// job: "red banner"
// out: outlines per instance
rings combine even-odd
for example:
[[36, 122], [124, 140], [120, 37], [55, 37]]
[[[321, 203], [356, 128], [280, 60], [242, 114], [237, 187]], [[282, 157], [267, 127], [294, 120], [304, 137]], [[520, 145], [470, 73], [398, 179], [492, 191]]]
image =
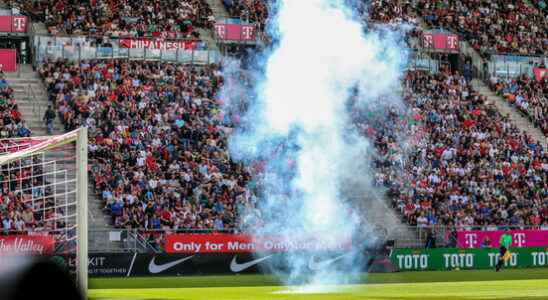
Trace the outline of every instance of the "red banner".
[[535, 67], [537, 68], [533, 68], [533, 72], [536, 80], [539, 81], [540, 81], [544, 78], [548, 78], [548, 69], [546, 68], [541, 68]]
[[[499, 242], [500, 236], [505, 232], [501, 230], [491, 231], [471, 230], [473, 231], [463, 231], [457, 232], [457, 248], [479, 248], [483, 246], [486, 247], [499, 247]], [[511, 230], [510, 233], [513, 238], [512, 247], [548, 247], [548, 230]], [[491, 241], [489, 245], [485, 245], [487, 241]]]
[[120, 39], [119, 44], [120, 48], [125, 48], [140, 49], [144, 48], [149, 49], [153, 49], [172, 50], [179, 49], [190, 50], [195, 49], [196, 43], [195, 41], [168, 41], [164, 40], [142, 39], [127, 38], [125, 39]]
[[225, 24], [219, 23], [215, 25], [216, 37], [221, 40], [237, 41], [248, 42], [255, 41], [256, 35], [255, 25], [247, 24]]
[[16, 70], [16, 50], [14, 49], [0, 49], [0, 70], [4, 71], [5, 72], [15, 72]]
[[0, 32], [15, 33], [26, 33], [27, 31], [27, 17], [18, 15], [19, 16], [0, 16]]
[[285, 239], [281, 237], [268, 237], [254, 238], [248, 235], [218, 234], [172, 234], [166, 236], [166, 253], [242, 253], [265, 252], [273, 253], [299, 251], [337, 251], [346, 250], [351, 247], [351, 240], [346, 238], [331, 242], [315, 238], [303, 239], [295, 241]]
[[0, 255], [15, 255], [13, 254], [19, 255], [23, 254], [40, 255], [49, 254], [53, 253], [55, 245], [55, 241], [54, 237], [47, 235], [32, 235], [34, 236], [26, 235], [16, 235], [12, 236], [8, 236], [0, 237]]
[[459, 38], [457, 35], [440, 33], [423, 33], [423, 48], [429, 48], [438, 50], [459, 51]]

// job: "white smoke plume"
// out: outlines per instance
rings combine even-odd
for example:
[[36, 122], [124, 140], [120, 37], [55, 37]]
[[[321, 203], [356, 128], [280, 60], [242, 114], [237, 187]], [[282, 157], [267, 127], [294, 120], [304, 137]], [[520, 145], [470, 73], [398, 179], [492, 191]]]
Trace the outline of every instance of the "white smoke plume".
[[[402, 72], [407, 55], [403, 47], [401, 32], [383, 28], [365, 28], [353, 14], [353, 9], [346, 0], [280, 0], [270, 25], [275, 44], [273, 48], [257, 56], [257, 68], [243, 70], [238, 62], [227, 62], [224, 67], [225, 84], [219, 96], [224, 103], [224, 112], [238, 124], [230, 138], [229, 145], [232, 159], [246, 164], [252, 174], [250, 189], [254, 192], [237, 210], [243, 219], [242, 229], [257, 235], [282, 235], [290, 242], [313, 236], [326, 241], [335, 241], [347, 237], [361, 237], [353, 250], [343, 256], [317, 252], [315, 260], [337, 260], [337, 264], [331, 264], [313, 272], [309, 268], [311, 254], [294, 252], [282, 255], [272, 262], [272, 269], [289, 283], [338, 284], [347, 282], [360, 272], [363, 264], [361, 247], [378, 243], [385, 238], [373, 229], [379, 221], [386, 227], [398, 225], [397, 219], [384, 204], [381, 191], [374, 189], [371, 161], [374, 151], [371, 143], [352, 124], [352, 117], [349, 108], [374, 106], [379, 110], [401, 104], [399, 95]], [[240, 116], [235, 121], [233, 116], [240, 112]], [[255, 166], [262, 165], [259, 172]]]

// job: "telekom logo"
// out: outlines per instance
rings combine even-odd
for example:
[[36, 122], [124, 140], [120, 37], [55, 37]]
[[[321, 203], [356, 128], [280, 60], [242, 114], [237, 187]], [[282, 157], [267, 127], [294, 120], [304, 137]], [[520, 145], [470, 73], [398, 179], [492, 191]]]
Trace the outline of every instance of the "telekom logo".
[[24, 17], [13, 17], [13, 27], [15, 32], [24, 32], [26, 25], [26, 18]]
[[468, 244], [468, 248], [473, 248], [476, 246], [477, 242], [477, 234], [475, 233], [466, 233], [465, 236], [465, 242], [467, 246]]
[[225, 25], [223, 24], [218, 24], [220, 25], [215, 25], [216, 30], [217, 34], [220, 37], [218, 38], [224, 39], [225, 37], [225, 31], [226, 33]]
[[451, 35], [447, 37], [447, 45], [449, 49], [458, 49], [458, 37], [455, 35]]
[[252, 26], [242, 26], [242, 34], [243, 40], [252, 40], [254, 32], [254, 27]]
[[514, 233], [514, 239], [518, 247], [520, 247], [525, 246], [526, 240], [525, 241], [526, 234], [524, 233]]
[[433, 46], [433, 38], [432, 34], [424, 34], [424, 39], [423, 44], [424, 42], [424, 47], [429, 48]]

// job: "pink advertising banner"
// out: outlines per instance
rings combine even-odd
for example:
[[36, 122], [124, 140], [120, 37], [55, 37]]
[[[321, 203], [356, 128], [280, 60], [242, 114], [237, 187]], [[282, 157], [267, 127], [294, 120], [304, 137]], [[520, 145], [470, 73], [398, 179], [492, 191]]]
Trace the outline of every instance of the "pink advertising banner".
[[[494, 231], [488, 231], [475, 230], [471, 231], [461, 231], [457, 232], [457, 236], [458, 240], [457, 245], [458, 248], [480, 248], [487, 238], [490, 240], [490, 247], [499, 247], [499, 241], [500, 235], [505, 232], [500, 230]], [[510, 232], [513, 238], [512, 247], [548, 247], [548, 230], [511, 230]]]
[[256, 38], [255, 25], [251, 24], [230, 24], [217, 23], [215, 26], [216, 35], [218, 39], [223, 40], [250, 42], [254, 41]]
[[433, 33], [427, 32], [423, 34], [423, 47], [428, 48], [439, 50], [455, 51], [459, 51], [459, 39], [458, 35], [451, 34], [437, 33]]

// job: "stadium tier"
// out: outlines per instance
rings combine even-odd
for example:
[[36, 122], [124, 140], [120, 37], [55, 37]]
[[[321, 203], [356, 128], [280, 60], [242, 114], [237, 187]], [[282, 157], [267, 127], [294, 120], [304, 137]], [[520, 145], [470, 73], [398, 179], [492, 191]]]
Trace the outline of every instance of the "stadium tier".
[[169, 63], [113, 60], [109, 61], [84, 61], [78, 64], [61, 61], [42, 64], [39, 71], [48, 86], [51, 101], [57, 106], [60, 117], [67, 131], [85, 124], [90, 130], [90, 155], [92, 177], [97, 191], [105, 201], [105, 210], [112, 215], [114, 226], [158, 230], [163, 228], [186, 229], [207, 229], [224, 230], [237, 228], [236, 206], [250, 204], [244, 194], [248, 175], [242, 167], [230, 161], [227, 151], [227, 133], [231, 128], [224, 126], [222, 116], [214, 96], [223, 81], [216, 65], [197, 67]]
[[77, 1], [64, 0], [60, 1], [45, 0], [30, 1], [11, 0], [11, 5], [21, 9], [37, 19], [44, 22], [50, 33], [55, 34], [106, 36], [118, 37], [125, 36], [138, 37], [151, 36], [158, 37], [165, 36], [169, 33], [180, 38], [189, 37], [200, 37], [195, 28], [211, 28], [214, 21], [213, 14], [206, 1], [201, 0], [167, 1], [154, 1], [150, 0], [128, 1], [95, 0]]
[[548, 91], [547, 78], [541, 78], [541, 80], [524, 75], [517, 78], [509, 78], [505, 79], [494, 76], [490, 77], [490, 84], [491, 88], [522, 112], [537, 126], [541, 129], [546, 136], [548, 136]]
[[[253, 171], [231, 161], [227, 149], [227, 137], [231, 129], [224, 121], [215, 96], [223, 82], [218, 65], [198, 67], [173, 63], [114, 60], [87, 60], [76, 62], [50, 59], [37, 67], [47, 87], [49, 98], [67, 131], [83, 126], [90, 128], [90, 154], [93, 183], [116, 227], [148, 229], [185, 229], [232, 230], [239, 227], [239, 209], [250, 206], [250, 191], [246, 186]], [[357, 119], [357, 123], [374, 139], [381, 158], [377, 162], [376, 184], [389, 187], [394, 206], [408, 223], [414, 225], [471, 225], [504, 224], [538, 226], [546, 221], [546, 155], [544, 147], [519, 130], [480, 95], [457, 73], [445, 70], [433, 76], [419, 71], [408, 72], [404, 82], [407, 103], [413, 110], [411, 118], [393, 128], [377, 120]], [[540, 10], [521, 1], [431, 3], [427, 1], [372, 1], [360, 7], [367, 20], [383, 23], [419, 22], [419, 18], [435, 28], [441, 26], [459, 33], [481, 52], [513, 52], [525, 54], [542, 54], [545, 22], [539, 22], [526, 34], [523, 27], [539, 18]], [[178, 31], [188, 34], [196, 27], [210, 28], [215, 18], [205, 1], [158, 2], [152, 1], [123, 2], [101, 1], [42, 1], [11, 3], [28, 12], [39, 15], [52, 30], [73, 34], [156, 36], [158, 32]], [[491, 87], [512, 102], [546, 133], [546, 83], [523, 76], [517, 79], [491, 78]], [[247, 1], [225, 0], [223, 4], [231, 16], [246, 21], [265, 24], [268, 14], [266, 1]], [[385, 134], [403, 130], [412, 136], [415, 149], [408, 160]], [[29, 129], [15, 121], [7, 137], [30, 135]], [[404, 172], [396, 176], [394, 158], [405, 159]], [[541, 186], [538, 190], [530, 191], [529, 186]]]
[[[279, 254], [315, 247], [332, 255], [289, 262], [308, 271], [337, 263], [347, 263], [351, 247], [359, 247], [365, 262], [350, 261], [362, 270], [453, 270], [510, 266], [543, 267], [548, 264], [548, 148], [548, 27], [546, 1], [404, 0], [285, 0], [286, 8], [268, 0], [32, 0], [0, 1], [0, 31], [10, 34], [0, 38], [0, 70], [0, 253], [17, 251], [51, 255], [77, 275], [85, 290], [87, 266], [100, 268], [104, 260], [113, 260], [112, 274], [127, 276], [186, 274], [178, 269], [186, 262], [189, 274], [259, 272]], [[358, 229], [334, 242], [329, 233], [339, 228], [277, 228], [255, 239], [273, 216], [292, 224], [286, 206], [316, 214], [307, 225], [321, 227], [336, 209], [340, 227], [350, 224]], [[316, 149], [303, 141], [315, 137], [334, 136], [333, 143], [363, 147], [362, 151], [333, 151], [364, 160], [348, 167], [341, 155], [319, 162], [331, 149], [325, 142]], [[282, 15], [288, 19], [302, 16], [303, 27], [294, 34], [276, 32], [276, 19], [280, 10], [310, 8], [305, 12]], [[333, 175], [319, 185], [335, 186], [316, 200], [317, 206], [296, 205], [322, 177], [326, 168]], [[363, 71], [338, 54], [356, 54], [354, 47], [372, 55]], [[509, 227], [518, 230], [507, 248], [520, 247], [519, 251], [499, 252], [497, 238]], [[292, 88], [293, 71], [314, 88]], [[90, 218], [90, 238], [94, 254], [86, 265], [88, 240], [87, 214]], [[303, 240], [282, 240], [292, 231], [305, 232]], [[324, 18], [347, 30], [343, 33], [324, 26]], [[341, 102], [319, 103], [327, 96], [341, 95]], [[295, 120], [266, 123], [273, 116]], [[335, 256], [323, 245], [338, 244]], [[299, 159], [300, 154], [309, 150], [313, 159]], [[280, 108], [270, 102], [274, 98], [288, 107]], [[254, 252], [277, 250], [260, 257]], [[301, 46], [286, 48], [288, 40]], [[324, 234], [327, 242], [311, 237]], [[287, 93], [269, 90], [270, 84]], [[319, 175], [301, 179], [301, 173]], [[341, 206], [328, 205], [332, 197]], [[347, 46], [331, 45], [331, 39]], [[371, 78], [366, 84], [358, 77]]]
[[[156, 62], [132, 62], [117, 60], [73, 63], [61, 61], [46, 63], [39, 70], [48, 86], [51, 101], [55, 104], [67, 131], [84, 124], [90, 129], [90, 156], [95, 187], [105, 201], [105, 208], [112, 216], [114, 226], [157, 230], [164, 229], [199, 229], [224, 230], [238, 228], [239, 205], [251, 205], [246, 184], [250, 171], [230, 161], [226, 146], [228, 131], [214, 96], [223, 80], [215, 66], [200, 68]], [[548, 207], [544, 201], [546, 185], [546, 153], [544, 148], [518, 129], [472, 88], [460, 74], [446, 71], [433, 75], [418, 71], [408, 72], [404, 82], [406, 99], [413, 112], [409, 119], [386, 123], [381, 120], [357, 120], [365, 133], [372, 134], [379, 152], [377, 184], [390, 188], [394, 205], [411, 225], [425, 226], [438, 224], [463, 226], [480, 225], [527, 225], [538, 226], [544, 223]], [[414, 150], [405, 165], [395, 166], [404, 155], [391, 137], [402, 131], [413, 137]], [[386, 127], [396, 124], [398, 128]]]

